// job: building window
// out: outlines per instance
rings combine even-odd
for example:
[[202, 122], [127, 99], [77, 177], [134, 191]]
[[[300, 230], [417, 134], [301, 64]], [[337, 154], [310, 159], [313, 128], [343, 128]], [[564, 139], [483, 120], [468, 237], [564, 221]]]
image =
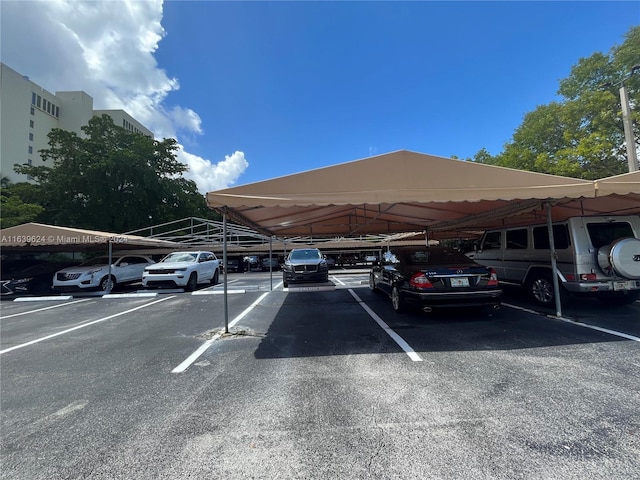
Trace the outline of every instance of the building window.
[[29, 141], [33, 141], [34, 137], [33, 133], [29, 133]]
[[31, 115], [35, 115], [35, 110], [32, 106], [30, 109], [30, 113]]
[[33, 146], [28, 146], [28, 153], [31, 154], [33, 153]]
[[34, 92], [32, 92], [32, 105], [35, 105], [37, 100], [37, 94]]
[[57, 106], [55, 106], [55, 117], [58, 118], [59, 116], [59, 107]]
[[30, 120], [30, 128], [34, 128], [34, 120]]
[[38, 108], [41, 108], [41, 103], [42, 99], [40, 95], [38, 95], [37, 98], [37, 102], [36, 104]]

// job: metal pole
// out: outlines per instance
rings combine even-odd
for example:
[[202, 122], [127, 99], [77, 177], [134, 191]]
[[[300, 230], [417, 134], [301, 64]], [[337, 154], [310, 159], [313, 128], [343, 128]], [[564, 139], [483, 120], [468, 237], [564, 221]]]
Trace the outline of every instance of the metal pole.
[[227, 216], [226, 211], [223, 214], [223, 247], [224, 281], [224, 291], [223, 295], [224, 299], [224, 309], [225, 329], [225, 333], [229, 333], [228, 323], [228, 299], [227, 290], [228, 286], [227, 277]]
[[270, 278], [270, 291], [274, 290], [273, 289], [273, 266], [272, 262], [273, 256], [272, 257], [273, 251], [272, 252], [273, 244], [273, 237], [270, 237], [269, 248], [269, 258]]
[[562, 316], [560, 296], [560, 288], [558, 280], [557, 259], [557, 253], [555, 249], [552, 220], [551, 211], [551, 206], [549, 202], [545, 202], [545, 206], [547, 218], [547, 223], [550, 249], [551, 255], [552, 275], [556, 313], [557, 318]]
[[112, 254], [112, 244], [111, 237], [108, 241], [108, 281], [107, 285], [108, 285], [106, 293], [110, 295], [112, 288]]
[[629, 172], [635, 171], [639, 170], [632, 120], [631, 115], [631, 109], [628, 94], [625, 85], [622, 84], [619, 91], [620, 95], [622, 110], [622, 114], [628, 163]]

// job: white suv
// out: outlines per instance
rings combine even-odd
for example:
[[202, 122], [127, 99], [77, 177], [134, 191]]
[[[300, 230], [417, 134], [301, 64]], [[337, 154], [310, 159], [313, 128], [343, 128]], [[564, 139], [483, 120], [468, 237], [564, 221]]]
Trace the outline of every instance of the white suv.
[[212, 252], [204, 251], [182, 251], [171, 253], [155, 264], [146, 268], [142, 276], [142, 287], [158, 287], [162, 286], [181, 287], [191, 291], [196, 289], [198, 284], [208, 282], [214, 285], [218, 282], [219, 276], [220, 262]]
[[97, 289], [107, 291], [121, 284], [132, 283], [141, 280], [145, 267], [155, 263], [150, 257], [142, 255], [125, 255], [123, 256], [112, 256], [111, 275], [111, 285], [109, 285], [109, 267], [108, 256], [96, 257], [77, 266], [69, 267], [56, 272], [53, 279], [53, 290], [62, 291]]
[[[640, 298], [640, 216], [611, 216], [573, 217], [553, 224], [553, 235], [561, 294], [565, 292], [596, 297], [606, 303], [622, 305], [631, 303]], [[526, 288], [534, 301], [542, 305], [550, 306], [555, 303], [551, 262], [551, 255], [548, 228], [543, 224], [506, 228], [486, 231], [481, 238], [478, 249], [473, 257], [476, 262], [495, 269], [502, 283], [512, 283]]]

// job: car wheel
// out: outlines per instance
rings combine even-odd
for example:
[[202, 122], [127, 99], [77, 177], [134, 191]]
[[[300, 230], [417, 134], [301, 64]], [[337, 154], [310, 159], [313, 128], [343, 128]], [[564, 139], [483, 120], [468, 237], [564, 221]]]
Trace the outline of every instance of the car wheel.
[[196, 290], [198, 282], [197, 275], [194, 271], [190, 276], [186, 286], [187, 291], [192, 291]]
[[534, 276], [528, 285], [528, 290], [533, 301], [542, 306], [549, 307], [555, 304], [553, 281], [551, 275], [547, 273], [539, 273]]
[[100, 281], [99, 287], [101, 291], [106, 292], [110, 290], [114, 290], [115, 289], [117, 284], [116, 285], [115, 277], [111, 276], [112, 277], [106, 276]]
[[217, 269], [216, 270], [214, 273], [213, 277], [211, 281], [211, 284], [214, 285], [218, 284], [219, 280], [219, 273]]
[[397, 313], [401, 313], [405, 311], [404, 301], [397, 286], [395, 284], [392, 289], [391, 296], [391, 301], [393, 310]]
[[283, 286], [284, 288], [288, 288], [288, 282], [285, 280], [283, 280]]

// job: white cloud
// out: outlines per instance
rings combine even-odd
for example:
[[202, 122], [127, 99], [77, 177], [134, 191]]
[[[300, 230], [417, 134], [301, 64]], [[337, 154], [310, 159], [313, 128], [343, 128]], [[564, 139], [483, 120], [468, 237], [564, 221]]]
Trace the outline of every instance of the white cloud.
[[[123, 109], [155, 133], [156, 138], [172, 137], [178, 139], [204, 133], [198, 113], [187, 107], [177, 106], [167, 108], [164, 102], [168, 95], [179, 88], [178, 79], [170, 77], [156, 62], [154, 55], [165, 32], [161, 24], [163, 9], [161, 0], [127, 0], [109, 1], [48, 0], [35, 2], [10, 1], [2, 0], [1, 5], [2, 61], [49, 91], [83, 90], [94, 98], [94, 109]], [[201, 192], [228, 187], [238, 180], [248, 165], [242, 152], [236, 152], [217, 164], [181, 149], [177, 158], [191, 167], [187, 177], [193, 179]]]
[[215, 166], [200, 157], [188, 153], [181, 148], [177, 153], [177, 158], [182, 162], [190, 165], [190, 171], [183, 176], [193, 180], [198, 184], [200, 191], [211, 191], [225, 188], [236, 182], [249, 165], [245, 157], [243, 152], [237, 151], [231, 155], [225, 156], [225, 160], [218, 162]]

